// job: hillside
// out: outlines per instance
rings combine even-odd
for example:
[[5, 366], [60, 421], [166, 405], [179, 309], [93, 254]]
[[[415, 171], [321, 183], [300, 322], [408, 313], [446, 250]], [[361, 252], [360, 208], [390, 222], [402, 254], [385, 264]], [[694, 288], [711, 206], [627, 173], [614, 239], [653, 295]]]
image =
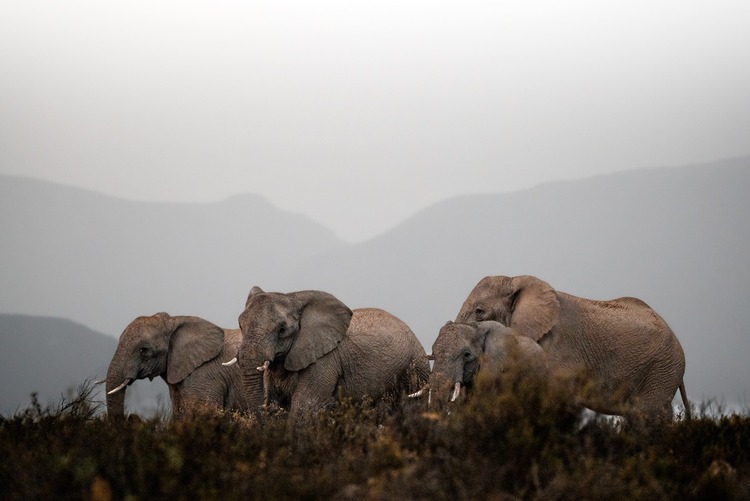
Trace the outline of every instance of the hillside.
[[[86, 380], [94, 381], [104, 377], [109, 363], [117, 345], [117, 340], [68, 320], [55, 318], [0, 314], [0, 382], [0, 414], [11, 415], [29, 406], [32, 392], [37, 393], [41, 405], [58, 404], [63, 396], [67, 396]], [[127, 394], [127, 407], [129, 411], [149, 415], [156, 411], [159, 404], [168, 405], [168, 395], [164, 392], [166, 385], [159, 379], [150, 384], [138, 381]], [[94, 396], [100, 401], [104, 401], [103, 388], [99, 386]]]

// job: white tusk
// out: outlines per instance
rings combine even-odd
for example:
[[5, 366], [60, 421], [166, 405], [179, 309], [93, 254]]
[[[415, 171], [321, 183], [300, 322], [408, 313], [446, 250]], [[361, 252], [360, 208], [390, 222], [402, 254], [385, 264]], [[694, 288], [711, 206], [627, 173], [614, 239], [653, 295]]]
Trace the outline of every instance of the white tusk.
[[227, 362], [223, 362], [222, 365], [225, 366], [231, 366], [237, 363], [238, 362], [238, 358], [236, 356]]
[[256, 368], [259, 371], [263, 373], [263, 406], [264, 408], [268, 407], [269, 403], [270, 387], [270, 372], [268, 369], [270, 365], [270, 360], [266, 360], [263, 365]]
[[415, 398], [419, 397], [423, 395], [425, 391], [429, 389], [429, 386], [425, 385], [427, 386], [425, 386], [416, 392], [408, 395], [407, 394], [408, 398]]
[[454, 386], [454, 390], [451, 397], [450, 401], [453, 402], [457, 399], [460, 393], [461, 388], [461, 384], [460, 382], [456, 382]]
[[428, 408], [430, 407], [431, 401], [431, 394], [432, 392], [431, 387], [428, 392]]
[[263, 406], [268, 408], [270, 397], [270, 372], [268, 368], [270, 364], [270, 361], [266, 361], [260, 369], [263, 369], [263, 381], [264, 397], [264, 401]]
[[120, 391], [126, 387], [132, 380], [128, 378], [126, 378], [124, 382], [120, 385], [107, 393], [107, 395], [112, 395]]
[[102, 379], [102, 380], [97, 381], [93, 384], [98, 385], [105, 383], [106, 383], [106, 379]]

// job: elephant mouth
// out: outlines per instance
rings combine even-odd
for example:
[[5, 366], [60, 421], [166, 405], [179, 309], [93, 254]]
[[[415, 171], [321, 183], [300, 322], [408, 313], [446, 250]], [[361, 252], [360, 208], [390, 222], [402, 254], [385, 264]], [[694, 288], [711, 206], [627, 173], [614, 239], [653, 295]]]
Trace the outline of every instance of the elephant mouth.
[[152, 382], [154, 378], [160, 376], [161, 374], [156, 373], [153, 371], [145, 370], [141, 370], [134, 379], [147, 379]]

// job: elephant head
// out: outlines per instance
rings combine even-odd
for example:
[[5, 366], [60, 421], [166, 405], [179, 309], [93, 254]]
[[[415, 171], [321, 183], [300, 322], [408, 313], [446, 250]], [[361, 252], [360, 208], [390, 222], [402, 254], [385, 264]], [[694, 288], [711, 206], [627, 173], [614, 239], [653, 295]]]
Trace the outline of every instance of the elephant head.
[[448, 388], [452, 388], [451, 402], [457, 399], [463, 387], [470, 387], [480, 369], [498, 373], [506, 371], [519, 362], [537, 364], [543, 362], [543, 352], [541, 347], [534, 341], [526, 337], [496, 321], [483, 321], [481, 322], [457, 323], [449, 322], [441, 329], [432, 349], [432, 357], [434, 364], [429, 385], [434, 395], [436, 391], [439, 398], [448, 395]]
[[238, 357], [243, 376], [243, 384], [250, 407], [258, 406], [262, 400], [263, 391], [268, 392], [268, 379], [260, 377], [267, 373], [269, 366], [282, 367], [287, 371], [296, 372], [306, 368], [322, 357], [336, 348], [347, 332], [353, 312], [333, 295], [320, 291], [305, 291], [289, 293], [267, 293], [254, 286], [246, 301], [245, 309], [238, 319], [243, 338]]
[[492, 276], [481, 280], [469, 294], [456, 318], [456, 322], [479, 322], [487, 320], [495, 320], [514, 329], [520, 334], [538, 341], [557, 323], [560, 312], [560, 305], [556, 291], [547, 283], [533, 276], [520, 276], [514, 277]]
[[166, 313], [158, 313], [154, 315], [138, 317], [129, 324], [121, 334], [117, 348], [108, 369], [106, 383], [108, 416], [122, 416], [124, 412], [125, 388], [136, 380], [161, 376], [168, 384], [173, 385], [182, 381], [199, 366], [217, 356], [221, 352], [224, 342], [224, 331], [217, 326], [201, 318], [188, 316], [171, 316]]

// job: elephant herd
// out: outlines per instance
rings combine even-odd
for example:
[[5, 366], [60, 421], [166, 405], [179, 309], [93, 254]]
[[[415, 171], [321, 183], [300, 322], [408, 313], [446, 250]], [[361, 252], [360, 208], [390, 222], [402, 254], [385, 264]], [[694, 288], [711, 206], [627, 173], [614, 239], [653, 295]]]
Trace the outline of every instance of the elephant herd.
[[206, 407], [253, 413], [272, 403], [295, 415], [330, 405], [343, 396], [395, 406], [403, 395], [429, 400], [443, 396], [452, 403], [481, 371], [503, 372], [518, 364], [557, 383], [584, 375], [588, 391], [577, 396], [579, 404], [601, 413], [663, 419], [672, 417], [672, 398], [679, 389], [687, 418], [691, 413], [684, 386], [685, 357], [679, 342], [665, 321], [644, 302], [630, 297], [604, 301], [584, 299], [554, 290], [549, 284], [533, 276], [492, 276], [482, 279], [468, 295], [454, 322], [448, 322], [440, 331], [429, 356], [410, 328], [395, 316], [378, 308], [351, 309], [332, 295], [323, 291], [267, 292], [253, 286], [239, 319], [239, 329], [223, 329], [201, 318], [160, 313], [134, 319], [123, 331], [106, 376], [107, 409], [110, 416], [124, 416], [125, 388], [138, 379], [162, 377], [168, 385], [174, 417]]

